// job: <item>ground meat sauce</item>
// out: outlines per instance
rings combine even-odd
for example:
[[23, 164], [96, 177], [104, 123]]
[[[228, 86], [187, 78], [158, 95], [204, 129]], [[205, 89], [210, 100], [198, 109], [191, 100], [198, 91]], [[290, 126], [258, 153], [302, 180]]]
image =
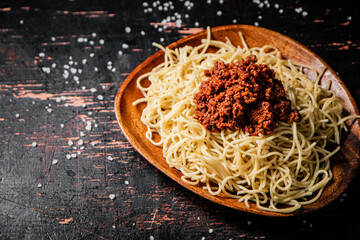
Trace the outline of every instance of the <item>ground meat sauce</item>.
[[224, 129], [230, 129], [235, 130], [241, 128], [252, 136], [271, 134], [278, 121], [300, 122], [302, 118], [298, 110], [291, 110], [291, 102], [286, 98], [284, 88], [281, 82], [275, 78], [275, 72], [263, 64], [256, 64], [256, 56], [251, 56], [243, 60], [228, 64], [221, 61], [215, 62], [214, 67], [209, 70], [205, 70], [204, 73], [209, 79], [201, 83], [200, 91], [194, 96], [197, 106], [194, 117], [208, 130], [214, 132], [218, 132]]

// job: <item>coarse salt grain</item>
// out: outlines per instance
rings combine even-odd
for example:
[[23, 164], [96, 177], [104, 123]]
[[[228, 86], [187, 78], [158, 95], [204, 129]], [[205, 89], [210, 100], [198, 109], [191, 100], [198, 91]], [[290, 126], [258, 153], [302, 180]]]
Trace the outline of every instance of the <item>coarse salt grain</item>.
[[295, 8], [295, 12], [298, 13], [302, 12], [302, 8], [300, 6], [299, 8]]
[[98, 95], [97, 97], [99, 100], [103, 100], [103, 96], [102, 95]]
[[209, 233], [213, 233], [214, 230], [213, 229], [209, 229]]
[[90, 53], [89, 55], [90, 57], [94, 57], [95, 55], [95, 53]]
[[32, 146], [35, 147], [37, 146], [37, 142], [32, 142]]
[[66, 154], [66, 157], [69, 161], [71, 159], [71, 155], [70, 154]]
[[68, 140], [68, 145], [70, 146], [74, 145], [73, 144], [72, 140]]
[[103, 45], [105, 41], [102, 39], [100, 39], [99, 42], [102, 46]]
[[46, 73], [50, 73], [50, 68], [48, 67], [42, 67], [42, 71]]
[[146, 34], [144, 33], [146, 32], [142, 31], [139, 33], [143, 36]]
[[150, 236], [150, 240], [153, 240], [156, 239], [152, 236]]
[[16, 118], [19, 118], [20, 116], [17, 112], [15, 115]]
[[109, 197], [111, 200], [114, 200], [116, 196], [115, 194], [110, 194]]
[[127, 180], [126, 179], [124, 183], [127, 185], [129, 185], [129, 181]]
[[38, 183], [37, 187], [40, 188], [42, 187], [42, 184], [40, 183]]
[[216, 12], [217, 16], [221, 16], [222, 14], [222, 10], [221, 12], [220, 10]]
[[72, 158], [76, 158], [77, 156], [77, 154], [76, 153], [72, 153], [71, 156]]
[[113, 161], [113, 160], [112, 156], [108, 156], [107, 158], [109, 161]]
[[39, 53], [39, 57], [43, 57], [41, 58], [45, 57], [45, 53], [41, 52]]
[[60, 127], [63, 128], [64, 128], [64, 124], [60, 124]]
[[125, 31], [126, 33], [130, 33], [131, 32], [131, 28], [129, 27], [125, 27]]
[[76, 143], [81, 146], [82, 144], [83, 146], [83, 142], [84, 143], [82, 139], [81, 139]]
[[97, 91], [97, 89], [96, 88], [92, 88], [89, 90], [93, 93]]
[[124, 43], [122, 44], [122, 48], [126, 49], [130, 46], [128, 44]]

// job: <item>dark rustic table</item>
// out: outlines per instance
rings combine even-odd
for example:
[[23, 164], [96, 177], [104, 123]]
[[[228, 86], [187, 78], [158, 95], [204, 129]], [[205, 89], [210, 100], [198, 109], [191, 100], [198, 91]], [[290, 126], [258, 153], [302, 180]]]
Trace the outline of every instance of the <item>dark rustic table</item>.
[[360, 66], [360, 13], [355, 1], [266, 1], [261, 0], [227, 1], [151, 1], [147, 0], [107, 1], [74, 0], [70, 1], [0, 1], [0, 239], [226, 239], [354, 239], [360, 237], [360, 176], [356, 177], [351, 185], [341, 197], [324, 209], [311, 214], [288, 218], [273, 218], [258, 216], [226, 208], [204, 199], [181, 187], [151, 165], [135, 151], [122, 134], [114, 115], [114, 98], [123, 81], [136, 66], [156, 51], [151, 42], [158, 42], [165, 45], [210, 26], [226, 25], [235, 23], [257, 25], [280, 32], [302, 43], [323, 58], [341, 77], [360, 106], [360, 78], [358, 73]]

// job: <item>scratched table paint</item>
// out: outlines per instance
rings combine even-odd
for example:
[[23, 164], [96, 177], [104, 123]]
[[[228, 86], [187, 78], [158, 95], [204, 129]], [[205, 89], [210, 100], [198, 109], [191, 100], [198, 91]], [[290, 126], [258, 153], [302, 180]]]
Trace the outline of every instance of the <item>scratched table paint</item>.
[[320, 55], [340, 76], [349, 88], [359, 106], [360, 82], [358, 74], [360, 53], [359, 10], [354, 1], [294, 1], [156, 1], [72, 1], [45, 2], [11, 1], [0, 2], [0, 239], [309, 239], [321, 236], [325, 239], [351, 239], [360, 234], [359, 224], [360, 180], [358, 175], [348, 190], [337, 200], [329, 206], [312, 214], [285, 219], [261, 217], [229, 209], [207, 201], [179, 186], [153, 167], [134, 150], [120, 131], [113, 111], [114, 99], [118, 89], [128, 74], [140, 63], [157, 50], [151, 45], [154, 41], [166, 45], [184, 36], [203, 30], [207, 25], [214, 26], [238, 23], [257, 25], [281, 32], [302, 43]]

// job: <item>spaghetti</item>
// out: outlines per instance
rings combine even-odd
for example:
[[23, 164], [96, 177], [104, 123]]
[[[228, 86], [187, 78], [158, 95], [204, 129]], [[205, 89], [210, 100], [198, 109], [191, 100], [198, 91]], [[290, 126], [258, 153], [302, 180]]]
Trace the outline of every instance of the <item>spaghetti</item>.
[[[329, 158], [339, 150], [339, 145], [333, 152], [325, 149], [329, 142], [340, 144], [340, 135], [342, 128], [346, 130], [345, 119], [341, 115], [343, 108], [342, 103], [330, 89], [330, 84], [325, 90], [318, 85], [325, 70], [319, 74], [314, 68], [294, 64], [290, 61], [282, 59], [280, 51], [271, 45], [249, 48], [240, 33], [243, 47], [235, 46], [228, 40], [224, 42], [211, 40], [209, 28], [207, 38], [202, 40], [202, 44], [196, 47], [186, 46], [175, 49], [169, 49], [157, 44], [153, 44], [164, 51], [164, 62], [137, 79], [137, 87], [142, 91], [144, 98], [136, 100], [133, 105], [143, 102], [147, 104], [140, 118], [147, 128], [146, 137], [152, 144], [163, 147], [163, 154], [168, 164], [182, 172], [182, 180], [192, 185], [202, 184], [213, 195], [224, 194], [229, 197], [238, 199], [249, 207], [249, 202], [255, 202], [257, 207], [263, 210], [286, 213], [292, 212], [317, 200], [332, 177]], [[199, 90], [201, 82], [207, 79], [203, 70], [212, 68], [216, 60], [229, 63], [243, 59], [251, 55], [255, 55], [259, 64], [264, 64], [275, 71], [277, 79], [281, 80], [286, 92], [286, 97], [291, 100], [291, 109], [298, 109], [302, 117], [302, 122], [280, 122], [270, 135], [251, 136], [240, 129], [235, 131], [227, 129], [216, 132], [211, 132], [193, 118], [196, 107], [194, 96]], [[305, 68], [315, 76], [315, 82], [311, 81], [304, 72]], [[143, 87], [142, 81], [147, 78], [151, 84]], [[208, 52], [209, 46], [218, 49], [215, 53]], [[155, 133], [161, 137], [156, 142]]]

